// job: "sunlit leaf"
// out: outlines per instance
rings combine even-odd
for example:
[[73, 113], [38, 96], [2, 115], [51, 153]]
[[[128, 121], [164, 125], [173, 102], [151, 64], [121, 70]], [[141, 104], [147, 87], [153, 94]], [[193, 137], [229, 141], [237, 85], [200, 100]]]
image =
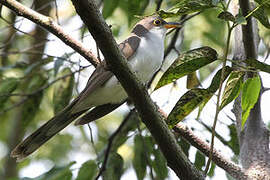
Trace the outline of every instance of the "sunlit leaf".
[[58, 81], [58, 82], [54, 84], [54, 93], [53, 97], [54, 111], [56, 113], [62, 110], [65, 106], [69, 104], [70, 99], [72, 98], [72, 94], [74, 85], [74, 75], [70, 69], [69, 67], [65, 68], [60, 72], [58, 73], [57, 78], [68, 76], [64, 78]]
[[146, 174], [147, 156], [144, 142], [143, 141], [143, 137], [139, 136], [141, 135], [136, 135], [134, 139], [134, 157], [132, 161], [134, 169], [136, 173], [137, 179], [139, 180], [143, 180]]
[[95, 161], [93, 160], [89, 160], [82, 164], [82, 166], [81, 166], [77, 177], [76, 180], [90, 180], [94, 179], [97, 174], [98, 170], [98, 167]]
[[19, 83], [19, 80], [15, 78], [5, 78], [7, 79], [0, 80], [0, 109], [2, 109], [5, 103], [9, 98], [8, 94], [11, 94], [17, 87]]
[[242, 86], [243, 80], [244, 72], [238, 71], [233, 71], [230, 75], [226, 84], [225, 89], [223, 93], [222, 99], [220, 107], [220, 109], [224, 108], [224, 107], [235, 99], [239, 94]]
[[251, 109], [253, 108], [257, 101], [260, 93], [261, 85], [260, 77], [259, 76], [255, 76], [255, 77], [247, 79], [244, 83], [243, 86], [241, 103], [242, 109], [242, 128], [243, 128], [248, 117]]
[[198, 69], [216, 60], [217, 58], [217, 52], [213, 49], [209, 47], [204, 47], [196, 49], [186, 52], [179, 56], [169, 68], [163, 75], [159, 81], [159, 82], [156, 88], [157, 89], [178, 79], [197, 70]]

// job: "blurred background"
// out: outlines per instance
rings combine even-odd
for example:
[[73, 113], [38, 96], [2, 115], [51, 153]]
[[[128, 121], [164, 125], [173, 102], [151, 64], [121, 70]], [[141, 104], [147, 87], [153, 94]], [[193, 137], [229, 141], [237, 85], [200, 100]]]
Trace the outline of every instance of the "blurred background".
[[[106, 150], [110, 137], [129, 113], [131, 107], [123, 105], [112, 113], [88, 125], [77, 127], [70, 125], [47, 143], [30, 157], [19, 163], [9, 157], [10, 152], [23, 138], [31, 133], [53, 116], [81, 92], [94, 69], [87, 61], [53, 35], [24, 18], [18, 16], [3, 6], [1, 10], [0, 31], [0, 92], [3, 96], [0, 96], [0, 179], [89, 179], [96, 176]], [[135, 115], [124, 129], [122, 135], [118, 136], [113, 143], [106, 173], [103, 178], [115, 179], [177, 179], [176, 175], [167, 166], [165, 160], [147, 129]], [[208, 46], [216, 50], [220, 60], [224, 54], [228, 30], [225, 21], [217, 18], [221, 8], [209, 8], [185, 21], [184, 26], [180, 31], [174, 31], [167, 36], [165, 44], [167, 48], [175, 40], [173, 47], [167, 49], [165, 55], [166, 63], [170, 64], [180, 53], [199, 47]], [[111, 27], [114, 37], [119, 43], [127, 37], [135, 23], [139, 20], [138, 16], [149, 15], [160, 9], [168, 10], [176, 4], [178, 0], [98, 0], [97, 3], [101, 10], [106, 21]], [[84, 46], [97, 55], [97, 48], [95, 42], [75, 11], [70, 1], [56, 0], [24, 0], [20, 2], [42, 14], [52, 17], [71, 36], [83, 42]], [[239, 148], [236, 133], [234, 116], [231, 111], [233, 104], [229, 104], [220, 114], [216, 130], [217, 134], [215, 148], [228, 158], [236, 161], [239, 154]], [[211, 141], [211, 128], [215, 114], [216, 96], [212, 97], [199, 115], [197, 109], [184, 119], [184, 123], [194, 131], [202, 140]], [[153, 93], [152, 98], [165, 112], [169, 113], [177, 101], [187, 90], [186, 85], [187, 78], [183, 77], [174, 83], [163, 87]], [[204, 170], [207, 158], [184, 140], [179, 137], [178, 140], [184, 151], [197, 168]], [[208, 87], [214, 75], [221, 66], [222, 61], [218, 60], [195, 72], [202, 87]], [[261, 40], [259, 47], [259, 59], [269, 63], [270, 31], [259, 24]], [[212, 164], [209, 174], [208, 179], [229, 179], [225, 171]], [[263, 117], [270, 117], [268, 98], [270, 94], [266, 91], [263, 95], [262, 107]], [[269, 75], [261, 73], [264, 86], [270, 87]], [[179, 16], [172, 19], [178, 21], [187, 17], [186, 16]], [[264, 121], [270, 125], [269, 118]], [[232, 58], [231, 49], [228, 57]]]

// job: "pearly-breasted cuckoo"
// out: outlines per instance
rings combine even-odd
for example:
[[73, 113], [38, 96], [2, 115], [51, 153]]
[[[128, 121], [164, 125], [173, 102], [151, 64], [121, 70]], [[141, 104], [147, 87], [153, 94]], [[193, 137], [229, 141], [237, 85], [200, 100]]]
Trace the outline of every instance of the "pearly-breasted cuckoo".
[[[98, 66], [90, 77], [84, 90], [80, 93], [78, 97], [74, 100], [58, 114], [39, 128], [22, 142], [12, 151], [11, 156], [20, 160], [26, 157], [38, 149], [42, 145], [72, 122], [77, 119], [75, 125], [81, 125], [97, 119], [111, 112], [124, 102], [126, 101], [128, 96], [116, 77], [114, 76], [112, 72], [104, 68], [104, 62], [103, 64]], [[179, 23], [171, 22], [167, 22], [157, 16], [149, 16], [138, 22], [133, 29], [130, 36], [126, 40], [119, 44], [119, 48], [128, 61], [128, 64], [131, 69], [145, 85], [149, 83], [149, 82], [162, 65], [164, 53], [164, 41], [167, 29], [179, 27]]]

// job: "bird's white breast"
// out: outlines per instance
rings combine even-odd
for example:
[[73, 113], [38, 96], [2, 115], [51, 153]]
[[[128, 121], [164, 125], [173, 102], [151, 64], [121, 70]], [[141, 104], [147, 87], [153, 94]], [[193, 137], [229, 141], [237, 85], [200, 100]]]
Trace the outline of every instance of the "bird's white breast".
[[144, 37], [141, 38], [141, 41], [139, 46], [135, 54], [131, 57], [130, 62], [131, 69], [134, 71], [143, 83], [146, 83], [151, 80], [151, 79], [154, 74], [161, 66], [163, 60], [164, 52], [164, 39], [161, 33], [160, 32], [157, 36], [155, 33], [148, 33], [148, 36]]

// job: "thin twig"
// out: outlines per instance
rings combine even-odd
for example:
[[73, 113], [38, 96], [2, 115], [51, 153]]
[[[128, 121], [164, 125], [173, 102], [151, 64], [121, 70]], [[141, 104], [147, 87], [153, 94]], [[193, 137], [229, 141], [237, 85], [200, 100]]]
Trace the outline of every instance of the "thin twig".
[[227, 57], [229, 52], [230, 40], [233, 28], [235, 27], [233, 24], [231, 28], [229, 22], [227, 22], [228, 30], [228, 35], [226, 44], [226, 48], [225, 50], [223, 63], [222, 65], [221, 78], [219, 86], [217, 98], [216, 111], [212, 128], [211, 148], [210, 155], [209, 153], [209, 158], [206, 165], [204, 173], [207, 174], [210, 167], [211, 162], [212, 160], [214, 144], [215, 134], [215, 130], [218, 118], [218, 115], [220, 111], [219, 107], [220, 105], [221, 90], [222, 90], [223, 81], [225, 73], [225, 69], [227, 60]]
[[109, 137], [108, 142], [107, 148], [105, 152], [105, 155], [104, 160], [98, 174], [95, 179], [95, 180], [99, 180], [98, 179], [106, 169], [106, 166], [108, 161], [111, 148], [114, 140], [121, 131], [122, 129], [128, 121], [129, 120], [129, 116], [132, 114], [130, 112], [129, 114], [122, 122], [115, 132]]
[[10, 9], [14, 11], [17, 15], [22, 16], [32, 21], [41, 26], [56, 36], [60, 39], [66, 44], [72, 48], [81, 55], [85, 58], [92, 64], [96, 67], [99, 63], [98, 59], [96, 58], [92, 52], [87, 49], [78, 41], [72, 37], [67, 33], [56, 23], [50, 17], [46, 16], [43, 15], [25, 6], [15, 0], [0, 0], [0, 3], [6, 6]]

